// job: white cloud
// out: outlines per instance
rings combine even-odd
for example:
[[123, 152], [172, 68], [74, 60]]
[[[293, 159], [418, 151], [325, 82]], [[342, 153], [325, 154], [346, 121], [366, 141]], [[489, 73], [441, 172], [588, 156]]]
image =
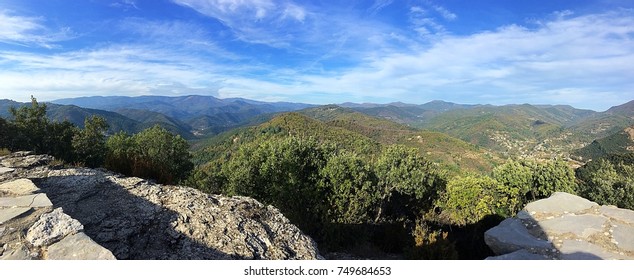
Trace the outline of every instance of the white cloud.
[[375, 53], [367, 58], [368, 62], [348, 70], [317, 75], [308, 74], [296, 76], [293, 83], [278, 83], [274, 81], [240, 80], [240, 86], [234, 83], [228, 92], [249, 94], [252, 98], [267, 92], [291, 100], [294, 95], [300, 96], [318, 93], [329, 97], [332, 102], [380, 100], [419, 102], [441, 99], [457, 102], [480, 102], [484, 99], [496, 104], [519, 103], [565, 103], [587, 108], [606, 109], [610, 106], [634, 99], [634, 18], [627, 12], [612, 12], [608, 13], [556, 19], [532, 29], [515, 25], [507, 26], [491, 31], [465, 36], [445, 35], [430, 47], [407, 52]]
[[28, 46], [36, 46], [48, 48], [55, 47], [54, 43], [70, 38], [70, 30], [66, 28], [57, 31], [48, 29], [42, 24], [43, 19], [36, 17], [27, 17], [14, 15], [10, 12], [5, 10], [0, 10], [0, 42]]
[[309, 14], [302, 6], [289, 1], [279, 2], [275, 2], [271, 0], [171, 0], [176, 4], [190, 8], [204, 15], [217, 19], [225, 25], [233, 30], [238, 38], [246, 42], [268, 45], [279, 48], [284, 48], [290, 45], [289, 40], [292, 36], [284, 36], [287, 30], [282, 30], [282, 26], [290, 28], [299, 23], [303, 23]]

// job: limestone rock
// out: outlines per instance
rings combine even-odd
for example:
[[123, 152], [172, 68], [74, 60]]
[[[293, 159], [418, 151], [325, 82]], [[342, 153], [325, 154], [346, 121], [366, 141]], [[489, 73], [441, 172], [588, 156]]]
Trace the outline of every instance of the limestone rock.
[[510, 218], [501, 222], [499, 226], [492, 228], [485, 232], [485, 242], [495, 253], [499, 255], [511, 253], [518, 250], [526, 249], [536, 250], [534, 249], [548, 250], [553, 249], [552, 244], [547, 241], [539, 239], [531, 234], [521, 221], [517, 219]]
[[541, 228], [546, 234], [553, 235], [570, 233], [580, 237], [587, 238], [593, 234], [600, 233], [602, 232], [604, 223], [608, 220], [606, 217], [594, 215], [585, 214], [583, 215], [568, 215], [557, 218], [541, 221], [538, 223]]
[[0, 165], [11, 168], [28, 168], [42, 165], [47, 164], [52, 161], [53, 161], [53, 157], [46, 155], [35, 155], [30, 152], [17, 152], [7, 156], [0, 157]]
[[15, 197], [0, 197], [0, 207], [47, 207], [52, 206], [51, 202], [48, 198], [46, 194], [34, 194], [30, 195]]
[[4, 167], [0, 166], [0, 175], [6, 173], [12, 172], [16, 169]]
[[[105, 255], [87, 255], [88, 248], [94, 245], [104, 248], [118, 259], [321, 259], [316, 243], [295, 226], [277, 209], [247, 197], [228, 197], [208, 194], [186, 187], [160, 185], [140, 178], [126, 177], [101, 169], [77, 168], [66, 169], [49, 166], [49, 156], [18, 154], [0, 157], [1, 164], [15, 168], [13, 172], [0, 175], [0, 184], [28, 177], [38, 189], [34, 194], [15, 197], [6, 197], [4, 192], [0, 193], [0, 202], [4, 205], [29, 205], [36, 208], [21, 221], [30, 223], [21, 229], [27, 233], [26, 241], [19, 241], [15, 230], [11, 233], [12, 242], [29, 242], [28, 246], [40, 251], [39, 258], [100, 258]], [[41, 215], [50, 209], [41, 201], [44, 197], [57, 209], [52, 213]]]
[[28, 207], [14, 207], [12, 208], [0, 208], [0, 224], [2, 224], [29, 211], [32, 208]]
[[568, 260], [597, 260], [606, 259], [610, 260], [627, 259], [631, 258], [619, 254], [614, 252], [611, 252], [600, 246], [590, 243], [586, 241], [572, 240], [564, 240], [562, 245], [560, 249], [561, 259]]
[[531, 253], [525, 249], [521, 249], [507, 254], [491, 257], [486, 258], [486, 260], [549, 260], [545, 256], [537, 254]]
[[95, 242], [89, 237], [80, 231], [79, 233], [67, 236], [60, 241], [49, 246], [47, 252], [48, 259], [55, 260], [114, 260], [116, 259], [112, 253]]
[[27, 247], [23, 245], [18, 245], [14, 248], [10, 248], [12, 247], [5, 246], [3, 254], [0, 256], [0, 260], [28, 260], [32, 259], [30, 255], [30, 253]]
[[33, 194], [39, 191], [39, 189], [31, 180], [27, 179], [19, 179], [6, 183], [0, 184], [0, 192], [10, 193], [16, 195], [26, 195]]
[[559, 213], [568, 212], [573, 213], [586, 210], [598, 205], [597, 203], [588, 200], [574, 195], [562, 192], [556, 192], [549, 198], [535, 201], [527, 204], [524, 208], [525, 211], [529, 213]]
[[616, 227], [613, 228], [613, 237], [617, 247], [621, 249], [626, 251], [630, 251], [634, 252], [634, 226], [620, 223], [615, 223]]
[[46, 246], [55, 242], [63, 238], [68, 235], [77, 233], [83, 229], [83, 225], [78, 221], [72, 218], [63, 212], [61, 208], [57, 208], [52, 212], [47, 214], [43, 214], [38, 221], [30, 227], [27, 233], [26, 240], [35, 246]]
[[[565, 193], [555, 193], [551, 197], [530, 203], [513, 218], [509, 218], [485, 233], [485, 243], [497, 254], [507, 254], [487, 259], [533, 259], [534, 256], [525, 253], [531, 253], [540, 255], [546, 259], [576, 259], [580, 260], [593, 259], [634, 259], [634, 223], [634, 211], [608, 206], [601, 206], [586, 199]], [[553, 245], [552, 249], [541, 250], [535, 246], [535, 238], [548, 239]]]
[[601, 206], [600, 209], [601, 214], [607, 217], [627, 223], [633, 224], [634, 226], [634, 211], [627, 209], [622, 209], [612, 206]]
[[87, 169], [52, 170], [38, 185], [49, 195], [54, 203], [85, 225], [85, 233], [97, 242], [111, 251], [119, 259], [320, 259], [315, 242], [293, 225], [274, 207], [266, 206], [251, 198], [208, 195], [190, 188], [158, 185], [141, 179], [124, 177], [107, 172]]

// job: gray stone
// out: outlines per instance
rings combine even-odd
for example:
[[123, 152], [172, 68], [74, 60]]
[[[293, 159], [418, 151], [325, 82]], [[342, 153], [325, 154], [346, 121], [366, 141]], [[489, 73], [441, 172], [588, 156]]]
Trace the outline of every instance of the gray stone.
[[485, 259], [487, 260], [549, 260], [545, 256], [532, 253], [524, 249], [523, 249], [511, 253], [497, 256], [489, 257]]
[[608, 219], [602, 216], [585, 214], [583, 215], [568, 215], [548, 220], [539, 221], [538, 225], [543, 231], [549, 235], [555, 234], [559, 235], [560, 234], [570, 233], [581, 237], [586, 238], [593, 234], [602, 232], [602, 226]]
[[552, 244], [547, 241], [539, 239], [529, 233], [529, 232], [519, 219], [509, 218], [500, 223], [498, 226], [492, 228], [485, 232], [484, 238], [486, 243], [495, 253], [499, 255], [511, 253], [515, 251], [528, 248], [533, 249], [553, 249]]
[[36, 193], [40, 190], [31, 180], [27, 179], [19, 179], [6, 183], [0, 184], [0, 192], [6, 192], [11, 193], [17, 195], [27, 195]]
[[631, 259], [629, 256], [621, 255], [615, 252], [611, 252], [595, 244], [590, 243], [586, 241], [572, 240], [564, 240], [560, 249], [560, 258], [564, 260], [610, 260], [627, 259]]
[[0, 175], [3, 174], [11, 172], [12, 172], [16, 169], [4, 167], [0, 167]]
[[17, 207], [13, 208], [0, 208], [0, 224], [2, 224], [8, 221], [25, 213], [31, 209], [30, 207]]
[[45, 207], [52, 206], [51, 202], [48, 198], [46, 194], [41, 193], [39, 194], [35, 194], [23, 196], [15, 197], [0, 197], [0, 207]]
[[617, 247], [623, 250], [630, 251], [634, 251], [634, 226], [624, 224], [620, 223], [616, 223], [617, 227], [613, 228], [613, 232], [612, 234], [614, 239], [617, 243]]
[[56, 208], [53, 212], [42, 215], [29, 229], [26, 236], [26, 240], [35, 246], [46, 246], [63, 238], [68, 235], [77, 233], [83, 229], [83, 225], [78, 221], [63, 213], [62, 208]]
[[17, 245], [17, 248], [11, 248], [7, 247], [0, 258], [0, 260], [31, 260], [30, 253], [27, 248], [23, 245]]
[[80, 231], [79, 233], [67, 236], [60, 241], [49, 246], [47, 252], [47, 259], [54, 260], [116, 260], [115, 256], [110, 251], [96, 243], [89, 237]]
[[524, 210], [529, 213], [535, 212], [536, 213], [561, 213], [568, 212], [572, 213], [586, 210], [598, 205], [598, 204], [581, 197], [562, 192], [556, 192], [549, 197], [549, 198], [536, 201], [530, 203], [525, 206]]
[[600, 209], [601, 214], [614, 219], [622, 221], [627, 223], [634, 224], [634, 211], [627, 209], [621, 209], [614, 206], [601, 206]]

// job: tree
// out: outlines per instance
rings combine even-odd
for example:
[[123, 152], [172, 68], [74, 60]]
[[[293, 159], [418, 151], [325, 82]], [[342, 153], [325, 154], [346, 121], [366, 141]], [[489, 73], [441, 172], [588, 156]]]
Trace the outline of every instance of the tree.
[[122, 131], [121, 131], [109, 137], [106, 141], [106, 149], [107, 151], [105, 161], [105, 168], [127, 175], [132, 175], [133, 158], [134, 148], [134, 143], [132, 137]]
[[576, 170], [576, 174], [579, 184], [579, 191], [580, 195], [601, 204], [614, 205], [623, 208], [634, 209], [634, 161], [630, 160], [634, 158], [634, 153], [623, 155], [610, 155], [590, 162]]
[[370, 165], [355, 153], [343, 151], [332, 155], [327, 161], [320, 173], [322, 177], [322, 183], [329, 192], [328, 200], [329, 210], [329, 215], [331, 222], [351, 224], [371, 223], [376, 215], [375, 211], [379, 201], [380, 196], [376, 187], [377, 179]]
[[5, 148], [10, 148], [12, 145], [12, 139], [14, 136], [15, 132], [15, 128], [13, 128], [12, 124], [8, 122], [3, 118], [0, 117], [0, 149]]
[[505, 208], [508, 213], [499, 213], [505, 216], [514, 215], [527, 202], [526, 195], [530, 192], [533, 187], [533, 178], [534, 174], [533, 170], [535, 166], [534, 162], [524, 161], [519, 161], [509, 160], [504, 164], [495, 168], [493, 171], [493, 179], [500, 183], [498, 192], [501, 194], [507, 194], [498, 199], [499, 208]]
[[253, 197], [265, 203], [271, 204], [281, 210], [291, 221], [310, 234], [318, 234], [322, 229], [325, 215], [326, 191], [319, 187], [319, 171], [325, 164], [325, 152], [312, 137], [307, 139], [297, 136], [289, 136], [281, 139], [267, 139], [242, 146], [223, 167], [223, 172], [227, 177], [227, 193], [231, 195], [244, 195]]
[[456, 177], [450, 180], [447, 185], [446, 190], [438, 201], [437, 206], [441, 208], [444, 216], [448, 217], [451, 222], [460, 225], [472, 224], [479, 221], [488, 215], [495, 214], [496, 205], [495, 202], [496, 195], [495, 191], [498, 187], [499, 183], [490, 177], [484, 176], [467, 175], [462, 177]]
[[160, 183], [170, 184], [179, 182], [187, 178], [193, 167], [188, 143], [181, 136], [173, 134], [157, 125], [144, 130], [137, 134], [130, 136], [122, 132], [115, 134], [106, 141], [107, 156], [106, 161], [106, 167], [110, 169], [124, 174], [157, 180]]
[[546, 198], [555, 192], [562, 192], [575, 193], [576, 186], [574, 172], [564, 161], [557, 159], [559, 160], [550, 161], [543, 163], [537, 165], [534, 171], [533, 182], [533, 187], [531, 191], [533, 198], [536, 199]]
[[444, 186], [445, 182], [442, 176], [433, 168], [432, 163], [427, 161], [414, 149], [407, 148], [399, 145], [388, 146], [379, 157], [375, 165], [375, 170], [378, 181], [378, 186], [381, 197], [377, 212], [375, 219], [375, 223], [382, 221], [391, 221], [405, 219], [413, 220], [424, 211], [430, 209], [433, 202], [441, 191]]
[[8, 109], [13, 117], [13, 124], [16, 129], [16, 133], [12, 149], [17, 149], [32, 150], [37, 153], [46, 153], [45, 138], [47, 136], [48, 120], [46, 116], [46, 104], [39, 104], [35, 98], [31, 95], [31, 107], [26, 106], [17, 108], [11, 107]]
[[106, 153], [105, 134], [109, 126], [103, 117], [96, 116], [92, 116], [85, 119], [84, 129], [80, 130], [72, 139], [72, 147], [74, 148], [78, 161], [90, 167], [98, 167], [103, 165]]
[[133, 136], [134, 149], [133, 150], [133, 166], [132, 171], [135, 176], [154, 178], [161, 183], [175, 183], [186, 178], [193, 167], [191, 160], [191, 155], [188, 150], [190, 145], [179, 135], [174, 135], [158, 125], [156, 125]]

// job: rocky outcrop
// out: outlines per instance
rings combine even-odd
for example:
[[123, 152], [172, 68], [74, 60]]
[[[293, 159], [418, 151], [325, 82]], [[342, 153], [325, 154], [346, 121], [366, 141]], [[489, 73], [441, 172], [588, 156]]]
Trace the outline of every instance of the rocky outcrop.
[[506, 219], [497, 226], [485, 232], [485, 242], [498, 256], [487, 259], [590, 259], [634, 259], [634, 210], [620, 209], [613, 206], [602, 206], [583, 198], [567, 193], [558, 192], [546, 199], [539, 200], [528, 204], [515, 217]]
[[0, 158], [0, 218], [0, 251], [0, 259], [242, 259], [320, 259], [315, 242], [293, 225], [274, 207], [264, 205], [249, 197], [228, 197], [206, 194], [191, 188], [156, 184], [139, 178], [127, 177], [101, 169], [75, 168], [66, 169], [50, 166], [51, 157], [20, 153]]

